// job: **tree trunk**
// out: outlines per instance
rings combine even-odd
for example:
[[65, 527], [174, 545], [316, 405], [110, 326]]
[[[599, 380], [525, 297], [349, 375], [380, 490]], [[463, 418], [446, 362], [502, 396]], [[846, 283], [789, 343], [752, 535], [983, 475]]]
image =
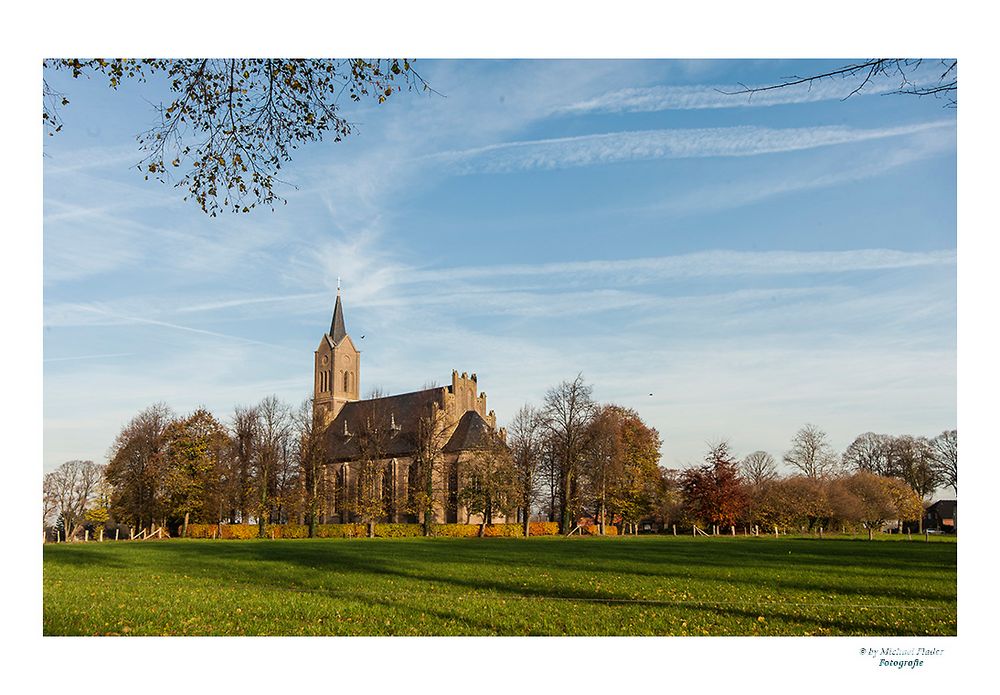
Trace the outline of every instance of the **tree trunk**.
[[369, 520], [368, 525], [367, 532], [368, 538], [375, 538], [375, 520]]
[[566, 473], [561, 476], [562, 486], [560, 493], [561, 510], [560, 511], [560, 528], [563, 535], [568, 534], [574, 527], [574, 521], [572, 518], [572, 510], [570, 509], [571, 491], [571, 476], [568, 470]]
[[[427, 507], [424, 511], [423, 520], [423, 534], [426, 538], [432, 535], [433, 512], [433, 467], [432, 463], [424, 463], [425, 469], [425, 483], [426, 503]], [[448, 497], [445, 512], [450, 504], [450, 481], [450, 472], [445, 475], [447, 485], [444, 486]], [[447, 514], [445, 519], [447, 522]]]
[[530, 502], [526, 499], [523, 517], [523, 534], [526, 539], [530, 536], [530, 516], [529, 512], [530, 506]]
[[187, 532], [189, 520], [190, 512], [185, 512], [183, 527], [181, 535], [185, 539], [187, 536]]

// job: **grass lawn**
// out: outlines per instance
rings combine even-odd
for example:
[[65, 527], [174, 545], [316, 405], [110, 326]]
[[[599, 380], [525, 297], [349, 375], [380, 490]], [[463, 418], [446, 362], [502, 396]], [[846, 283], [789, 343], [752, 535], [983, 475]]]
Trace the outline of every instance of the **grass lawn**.
[[193, 540], [45, 545], [43, 575], [43, 632], [49, 635], [956, 635], [956, 542], [952, 539], [886, 540], [743, 537], [694, 538], [645, 536], [636, 538], [351, 539], [221, 541]]

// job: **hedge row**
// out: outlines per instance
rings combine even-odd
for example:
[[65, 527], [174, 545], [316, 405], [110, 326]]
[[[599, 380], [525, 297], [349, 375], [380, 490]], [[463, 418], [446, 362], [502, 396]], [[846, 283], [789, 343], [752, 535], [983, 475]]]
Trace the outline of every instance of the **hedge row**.
[[[258, 525], [238, 524], [188, 524], [186, 537], [195, 538], [249, 539], [258, 537], [259, 529]], [[382, 538], [416, 537], [424, 535], [422, 524], [402, 523], [377, 523], [374, 528], [375, 536]], [[316, 537], [326, 538], [367, 537], [367, 527], [363, 524], [323, 524], [316, 527]], [[480, 526], [475, 524], [433, 524], [433, 535], [441, 537], [475, 537], [479, 535]], [[297, 524], [266, 525], [265, 534], [269, 539], [308, 538], [308, 526]], [[520, 537], [523, 533], [522, 524], [494, 524], [485, 527], [483, 535], [487, 537]], [[529, 527], [530, 536], [556, 535], [560, 532], [556, 522], [530, 522]], [[608, 533], [615, 533], [614, 527], [608, 527]]]

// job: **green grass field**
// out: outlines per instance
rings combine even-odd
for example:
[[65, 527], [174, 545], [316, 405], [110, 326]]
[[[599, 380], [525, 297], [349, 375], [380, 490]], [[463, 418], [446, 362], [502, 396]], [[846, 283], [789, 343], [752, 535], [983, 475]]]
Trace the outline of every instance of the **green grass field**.
[[270, 540], [240, 541], [182, 540], [44, 546], [43, 629], [45, 635], [937, 635], [956, 635], [956, 543], [953, 539], [868, 541], [859, 539], [645, 537], [622, 538]]

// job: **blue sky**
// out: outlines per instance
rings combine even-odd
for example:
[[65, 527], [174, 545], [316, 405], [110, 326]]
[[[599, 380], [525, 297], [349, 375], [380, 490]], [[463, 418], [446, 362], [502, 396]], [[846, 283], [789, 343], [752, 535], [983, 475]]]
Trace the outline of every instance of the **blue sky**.
[[363, 352], [361, 388], [401, 392], [448, 381], [452, 369], [476, 372], [502, 425], [523, 402], [539, 404], [549, 386], [582, 372], [598, 399], [635, 408], [664, 437], [663, 463], [676, 468], [699, 461], [708, 443], [726, 436], [740, 455], [763, 448], [779, 459], [797, 429], [808, 421], [826, 430], [838, 451], [864, 430], [932, 436], [956, 425], [956, 114], [935, 100], [881, 95], [882, 88], [842, 100], [853, 84], [835, 82], [751, 100], [717, 92], [738, 83], [759, 84], [840, 64], [821, 61], [421, 61], [416, 66], [440, 95], [408, 93], [376, 106], [348, 107], [358, 132], [343, 142], [301, 148], [285, 171], [287, 207], [210, 219], [170, 187], [142, 180], [134, 136], [154, 118], [148, 102], [164, 98], [155, 83], [111, 91], [101, 82], [46, 76], [71, 98], [62, 133], [46, 139], [44, 169], [44, 469], [76, 457], [102, 461], [120, 426], [143, 407], [162, 400], [181, 414], [203, 404], [225, 420], [234, 407], [274, 394], [296, 405], [311, 394], [312, 353], [330, 320], [338, 275], [342, 280], [347, 326]]

